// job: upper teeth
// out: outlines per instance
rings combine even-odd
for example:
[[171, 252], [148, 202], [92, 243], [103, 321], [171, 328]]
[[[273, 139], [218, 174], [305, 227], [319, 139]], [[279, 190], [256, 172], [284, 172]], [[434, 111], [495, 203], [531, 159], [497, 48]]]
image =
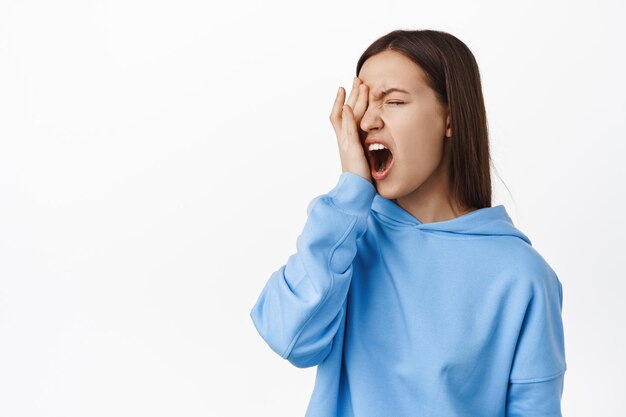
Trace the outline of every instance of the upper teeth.
[[370, 144], [368, 149], [371, 151], [374, 150], [387, 149], [389, 149], [382, 144], [378, 143], [372, 143], [374, 144]]

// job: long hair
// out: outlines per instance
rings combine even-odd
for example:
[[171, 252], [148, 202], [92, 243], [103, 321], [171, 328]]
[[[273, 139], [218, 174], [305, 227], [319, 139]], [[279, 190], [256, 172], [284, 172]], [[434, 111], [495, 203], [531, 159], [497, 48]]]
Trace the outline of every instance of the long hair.
[[363, 53], [357, 63], [356, 72], [357, 77], [366, 60], [375, 54], [388, 50], [399, 52], [417, 64], [426, 74], [428, 84], [436, 94], [438, 101], [449, 109], [452, 135], [451, 139], [446, 139], [449, 153], [449, 174], [452, 197], [464, 206], [478, 208], [491, 207], [492, 193], [490, 170], [491, 162], [489, 144], [487, 120], [478, 65], [472, 52], [461, 40], [446, 32], [431, 30], [394, 30], [373, 42]]

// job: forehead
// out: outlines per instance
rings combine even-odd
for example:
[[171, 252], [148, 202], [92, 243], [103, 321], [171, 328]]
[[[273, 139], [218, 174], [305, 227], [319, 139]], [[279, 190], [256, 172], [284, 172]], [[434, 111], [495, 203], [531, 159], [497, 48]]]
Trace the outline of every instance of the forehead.
[[370, 94], [374, 97], [378, 97], [382, 91], [392, 88], [398, 88], [409, 91], [410, 94], [418, 93], [427, 86], [424, 80], [424, 72], [420, 67], [408, 58], [398, 52], [392, 51], [385, 51], [368, 58], [362, 66], [358, 76], [369, 88]]

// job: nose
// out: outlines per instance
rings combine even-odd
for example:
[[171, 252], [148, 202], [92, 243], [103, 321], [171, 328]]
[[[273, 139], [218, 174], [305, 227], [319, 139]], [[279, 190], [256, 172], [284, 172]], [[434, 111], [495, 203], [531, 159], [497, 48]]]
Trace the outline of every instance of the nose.
[[368, 105], [360, 123], [360, 128], [365, 132], [367, 132], [374, 129], [378, 129], [382, 128], [382, 120], [379, 116], [378, 111], [374, 105]]

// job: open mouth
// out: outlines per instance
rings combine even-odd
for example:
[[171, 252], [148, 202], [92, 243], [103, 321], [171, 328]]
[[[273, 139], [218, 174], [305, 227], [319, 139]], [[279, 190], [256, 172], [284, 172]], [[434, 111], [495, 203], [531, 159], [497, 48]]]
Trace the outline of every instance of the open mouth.
[[389, 149], [380, 149], [376, 150], [368, 151], [368, 154], [371, 168], [378, 172], [384, 172], [386, 168], [391, 162], [393, 159], [393, 155]]

